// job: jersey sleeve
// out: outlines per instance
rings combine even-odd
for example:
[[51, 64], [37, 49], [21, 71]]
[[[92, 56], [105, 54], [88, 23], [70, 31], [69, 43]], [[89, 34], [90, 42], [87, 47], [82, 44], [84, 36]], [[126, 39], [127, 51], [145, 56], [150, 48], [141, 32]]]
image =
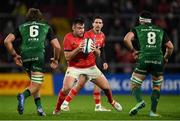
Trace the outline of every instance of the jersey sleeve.
[[66, 36], [65, 35], [63, 42], [64, 47], [64, 51], [71, 51], [72, 49], [71, 43], [70, 39]]
[[137, 35], [136, 30], [137, 29], [133, 28], [129, 31], [134, 33], [134, 38], [137, 39]]
[[18, 29], [17, 27], [13, 33], [16, 39], [17, 38], [21, 38], [21, 33], [20, 35], [19, 27]]
[[56, 38], [55, 34], [51, 27], [50, 27], [47, 34], [47, 39], [50, 41]]
[[166, 32], [164, 32], [163, 38], [163, 42], [164, 44], [168, 42], [169, 40], [170, 42], [170, 40]]

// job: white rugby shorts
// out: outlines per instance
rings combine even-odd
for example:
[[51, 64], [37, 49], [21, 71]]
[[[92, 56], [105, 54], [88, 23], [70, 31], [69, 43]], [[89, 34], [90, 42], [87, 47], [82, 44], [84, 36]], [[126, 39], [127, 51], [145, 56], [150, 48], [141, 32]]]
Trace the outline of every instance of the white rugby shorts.
[[103, 74], [98, 68], [96, 65], [91, 67], [85, 68], [80, 68], [72, 67], [68, 67], [66, 72], [65, 76], [69, 76], [73, 77], [78, 80], [79, 76], [79, 75], [83, 74], [87, 75], [88, 79], [87, 81], [90, 81], [99, 77], [100, 76], [104, 75]]

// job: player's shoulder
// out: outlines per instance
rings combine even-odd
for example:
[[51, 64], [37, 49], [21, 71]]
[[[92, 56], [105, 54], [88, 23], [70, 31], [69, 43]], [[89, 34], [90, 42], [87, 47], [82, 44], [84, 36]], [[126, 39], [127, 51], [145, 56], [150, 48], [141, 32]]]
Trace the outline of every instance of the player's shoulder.
[[84, 32], [84, 37], [87, 38], [92, 36], [93, 34], [92, 30], [89, 30]]
[[100, 35], [101, 34], [103, 36], [105, 36], [104, 32], [101, 31]]
[[49, 23], [45, 21], [26, 21], [20, 25], [18, 26], [22, 26], [33, 25], [40, 25], [50, 27]]
[[36, 21], [39, 25], [46, 26], [44, 27], [50, 28], [50, 24], [48, 22], [44, 21]]
[[145, 26], [140, 24], [135, 26], [131, 29], [139, 29]]
[[18, 26], [19, 28], [22, 27], [29, 25], [31, 23], [28, 21], [24, 21], [26, 22], [22, 23]]
[[163, 28], [158, 25], [153, 24], [153, 26], [152, 24], [153, 28], [160, 29], [158, 30], [164, 31]]
[[85, 31], [84, 35], [89, 35], [93, 34], [93, 32], [91, 28], [90, 30], [86, 31]]
[[67, 33], [64, 37], [66, 39], [73, 38], [73, 36], [72, 32]]

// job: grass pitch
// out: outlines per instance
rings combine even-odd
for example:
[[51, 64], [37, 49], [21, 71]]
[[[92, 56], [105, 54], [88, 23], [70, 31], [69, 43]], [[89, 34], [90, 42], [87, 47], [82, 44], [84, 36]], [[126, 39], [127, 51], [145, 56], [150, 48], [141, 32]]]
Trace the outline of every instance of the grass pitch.
[[20, 116], [17, 112], [17, 101], [15, 96], [0, 96], [0, 120], [180, 120], [180, 97], [179, 95], [173, 96], [171, 95], [161, 96], [158, 107], [158, 112], [163, 116], [159, 118], [153, 118], [148, 116], [150, 108], [150, 96], [143, 96], [143, 100], [144, 99], [146, 103], [146, 107], [139, 112], [136, 116], [132, 117], [129, 116], [129, 111], [136, 103], [133, 97], [131, 96], [123, 95], [118, 95], [114, 96], [115, 99], [120, 102], [123, 107], [123, 111], [122, 112], [118, 112], [113, 109], [112, 108], [107, 102], [107, 101], [104, 95], [102, 98], [102, 105], [107, 107], [108, 108], [112, 109], [113, 110], [110, 112], [95, 112], [94, 109], [94, 101], [92, 95], [86, 96], [80, 96], [78, 95], [70, 104], [70, 112], [61, 112], [60, 115], [52, 115], [53, 109], [54, 109], [57, 96], [42, 96], [42, 101], [43, 107], [47, 115], [46, 117], [41, 117], [37, 116], [36, 112], [36, 108], [34, 103], [33, 98], [29, 98], [26, 100], [24, 114]]

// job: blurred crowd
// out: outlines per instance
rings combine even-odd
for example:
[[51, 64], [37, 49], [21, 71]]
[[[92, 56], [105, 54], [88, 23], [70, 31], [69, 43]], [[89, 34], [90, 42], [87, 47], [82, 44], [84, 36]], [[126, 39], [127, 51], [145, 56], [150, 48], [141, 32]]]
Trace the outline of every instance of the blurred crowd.
[[[125, 48], [122, 41], [126, 33], [134, 26], [138, 24], [137, 17], [138, 19], [138, 13], [144, 10], [152, 11], [154, 19], [153, 22], [163, 28], [167, 33], [169, 37], [173, 42], [175, 46], [175, 50], [171, 59], [170, 58], [170, 63], [176, 65], [180, 64], [180, 58], [179, 45], [180, 21], [180, 0], [50, 0], [32, 0], [28, 1], [18, 0], [7, 0], [0, 5], [0, 66], [4, 64], [12, 63], [12, 59], [7, 53], [3, 45], [3, 41], [9, 32], [13, 32], [18, 25], [22, 23], [25, 19], [25, 15], [29, 7], [39, 8], [43, 13], [48, 23], [52, 25], [62, 45], [62, 41], [63, 37], [66, 33], [71, 31], [71, 22], [73, 18], [80, 15], [85, 17], [87, 19], [86, 24], [86, 29], [89, 29], [91, 26], [91, 18], [95, 15], [101, 15], [104, 19], [104, 26], [103, 30], [106, 35], [106, 50], [107, 60], [112, 68], [111, 68], [110, 72], [131, 72], [132, 68], [131, 64], [134, 65], [135, 61], [132, 56]], [[62, 56], [61, 60], [62, 67], [66, 64], [64, 57]], [[47, 51], [47, 58], [51, 55], [52, 51]], [[128, 64], [131, 66], [124, 66], [124, 64]], [[48, 50], [51, 50], [49, 46], [47, 45]], [[49, 60], [45, 60], [48, 62]]]

